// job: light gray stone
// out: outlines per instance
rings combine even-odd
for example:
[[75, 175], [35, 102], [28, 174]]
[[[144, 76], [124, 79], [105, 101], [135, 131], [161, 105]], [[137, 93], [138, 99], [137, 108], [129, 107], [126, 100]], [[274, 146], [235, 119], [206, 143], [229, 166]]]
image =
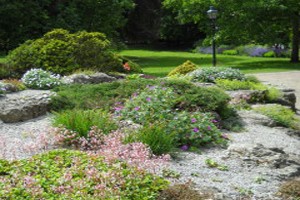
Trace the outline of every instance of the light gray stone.
[[4, 95], [6, 96], [0, 98], [0, 118], [4, 123], [8, 123], [19, 122], [29, 120], [37, 117], [46, 114], [49, 108], [50, 96], [55, 94], [53, 92], [42, 90], [26, 90], [24, 91], [18, 92]]
[[92, 75], [80, 74], [74, 74], [63, 78], [62, 80], [64, 83], [71, 84], [95, 84], [107, 82], [111, 82], [117, 80], [116, 78], [108, 75], [104, 73], [100, 73], [100, 72]]

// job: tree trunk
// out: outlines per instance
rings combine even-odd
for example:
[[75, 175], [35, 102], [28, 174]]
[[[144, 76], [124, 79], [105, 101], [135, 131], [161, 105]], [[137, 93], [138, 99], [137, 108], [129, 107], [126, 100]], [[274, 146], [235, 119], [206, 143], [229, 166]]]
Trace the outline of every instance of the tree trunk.
[[291, 62], [295, 63], [299, 62], [299, 54], [300, 36], [300, 30], [299, 32], [300, 24], [300, 16], [297, 14], [293, 17], [292, 22], [292, 49], [291, 58]]

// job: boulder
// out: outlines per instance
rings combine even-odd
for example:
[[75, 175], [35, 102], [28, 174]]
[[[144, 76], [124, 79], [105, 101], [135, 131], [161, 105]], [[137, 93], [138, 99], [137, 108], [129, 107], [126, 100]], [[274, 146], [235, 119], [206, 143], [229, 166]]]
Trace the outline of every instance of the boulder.
[[284, 179], [287, 178], [299, 175], [300, 171], [300, 164], [298, 159], [292, 155], [288, 154], [280, 148], [268, 148], [260, 144], [250, 145], [252, 144], [237, 144], [231, 145], [228, 149], [229, 157], [237, 157], [241, 158], [244, 162], [244, 166], [250, 167], [251, 166], [264, 166], [273, 169], [277, 169], [280, 175], [280, 177]]
[[54, 93], [49, 91], [41, 90], [24, 90], [24, 91], [8, 94], [0, 98], [0, 120], [6, 123], [11, 123], [24, 121], [32, 119], [42, 115], [45, 115], [49, 109], [50, 98]]
[[104, 73], [96, 73], [91, 75], [81, 74], [74, 74], [63, 78], [62, 82], [69, 84], [96, 84], [106, 82], [111, 82], [117, 80], [116, 78], [108, 75]]

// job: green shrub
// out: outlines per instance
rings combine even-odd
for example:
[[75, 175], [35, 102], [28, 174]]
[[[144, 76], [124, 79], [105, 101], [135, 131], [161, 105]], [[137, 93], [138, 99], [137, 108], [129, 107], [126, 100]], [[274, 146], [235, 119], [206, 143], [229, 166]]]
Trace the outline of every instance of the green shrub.
[[11, 74], [11, 69], [9, 67], [6, 63], [0, 63], [0, 80], [5, 78], [9, 78], [13, 77], [12, 72]]
[[217, 86], [225, 90], [267, 90], [267, 86], [263, 85], [264, 84], [252, 82], [247, 80], [247, 81], [234, 80], [222, 79], [218, 79], [214, 82], [216, 82]]
[[178, 145], [199, 146], [209, 143], [222, 143], [221, 134], [213, 122], [213, 118], [210, 114], [195, 112], [176, 111], [174, 108], [176, 102], [174, 101], [178, 95], [170, 87], [154, 86], [150, 86], [140, 93], [141, 94], [136, 95], [126, 102], [122, 108], [116, 112], [123, 119], [130, 119], [137, 123], [143, 124], [154, 123], [157, 121], [164, 122], [167, 124], [164, 131], [168, 134], [176, 133], [176, 142]]
[[263, 57], [276, 57], [276, 55], [274, 51], [269, 51], [265, 53], [264, 52]]
[[125, 139], [126, 143], [138, 142], [142, 142], [142, 143], [147, 145], [151, 148], [152, 152], [156, 155], [160, 155], [170, 153], [175, 146], [175, 134], [173, 133], [168, 133], [166, 132], [167, 126], [166, 128], [166, 123], [160, 122], [156, 122], [152, 124], [145, 124], [142, 129], [141, 129], [136, 132], [130, 133]]
[[188, 60], [181, 65], [172, 70], [168, 75], [169, 76], [180, 75], [184, 75], [195, 70], [196, 70], [197, 66], [193, 63], [190, 61]]
[[191, 110], [189, 111], [198, 110], [208, 112], [214, 111], [220, 113], [218, 114], [222, 115], [221, 111], [227, 106], [230, 99], [230, 97], [222, 90], [218, 88], [214, 87], [204, 88], [206, 87], [194, 87], [196, 86], [184, 90], [178, 91], [179, 95], [179, 97], [175, 100], [177, 101], [176, 106], [178, 108], [182, 110]]
[[5, 94], [6, 93], [5, 84], [1, 82], [0, 83], [0, 95]]
[[91, 131], [91, 127], [95, 126], [102, 130], [104, 134], [107, 134], [113, 130], [117, 130], [117, 125], [113, 122], [108, 112], [101, 110], [67, 110], [60, 113], [54, 113], [53, 124], [55, 126], [59, 127], [63, 127], [69, 130], [76, 131], [74, 132], [78, 133], [78, 137], [87, 137], [87, 134], [90, 129]]
[[11, 162], [9, 163], [0, 161], [0, 199], [56, 199], [60, 200], [67, 199], [101, 199], [105, 200], [114, 199], [136, 199], [155, 200], [158, 195], [159, 191], [166, 188], [168, 184], [166, 180], [141, 170], [128, 166], [124, 161], [117, 161], [107, 164], [102, 157], [88, 154], [79, 151], [63, 150], [54, 150], [46, 153], [34, 156], [28, 159]]
[[239, 80], [245, 80], [245, 75], [242, 73], [237, 69], [230, 68], [214, 67], [210, 67], [208, 68], [204, 68], [196, 70], [188, 74], [194, 82], [210, 82], [214, 83], [217, 79]]
[[50, 89], [54, 87], [58, 86], [61, 84], [60, 77], [59, 75], [52, 74], [51, 72], [45, 71], [41, 69], [31, 69], [24, 74], [21, 80], [23, 80], [22, 81], [26, 87], [34, 89]]
[[260, 106], [254, 109], [254, 110], [262, 114], [267, 116], [276, 122], [280, 125], [287, 127], [294, 128], [298, 127], [297, 126], [300, 122], [295, 116], [295, 113], [290, 109], [280, 105], [278, 105], [274, 104], [276, 105]]
[[123, 56], [119, 56], [122, 61], [123, 65], [123, 71], [121, 72], [132, 73], [143, 73], [143, 72], [140, 66], [136, 63]]
[[175, 103], [174, 99], [176, 98], [176, 93], [170, 88], [164, 88], [160, 86], [148, 86], [148, 87], [125, 102], [124, 107], [119, 113], [118, 109], [117, 111], [123, 119], [129, 118], [133, 120], [137, 123], [144, 124], [148, 122], [153, 122], [171, 118], [173, 116], [172, 109]]
[[79, 68], [89, 68], [96, 69], [100, 71], [118, 71], [123, 70], [122, 65], [122, 59], [121, 59], [110, 51], [110, 43], [102, 33], [94, 32], [89, 33], [85, 31], [78, 32], [74, 34], [70, 34], [68, 31], [61, 29], [56, 29], [45, 34], [42, 38], [34, 40], [30, 40], [21, 45], [10, 53], [8, 57], [8, 64], [12, 66], [15, 71], [22, 73], [31, 68], [40, 68], [61, 74], [69, 73]]
[[280, 98], [283, 97], [283, 93], [279, 90], [278, 89], [273, 87], [269, 87], [266, 94], [266, 101], [269, 102], [274, 102]]
[[153, 84], [156, 82], [152, 80], [140, 79], [136, 79], [138, 80], [122, 81], [108, 83], [104, 83], [95, 85], [83, 85], [81, 84], [62, 86], [54, 89], [55, 93], [56, 91], [58, 95], [52, 96], [51, 103], [51, 107], [53, 110], [72, 109], [74, 108], [79, 109], [93, 109], [98, 108], [109, 109], [113, 108], [116, 102], [123, 102], [139, 89], [143, 89], [149, 84]]
[[238, 55], [238, 51], [236, 50], [224, 50], [222, 53], [222, 54], [227, 55]]

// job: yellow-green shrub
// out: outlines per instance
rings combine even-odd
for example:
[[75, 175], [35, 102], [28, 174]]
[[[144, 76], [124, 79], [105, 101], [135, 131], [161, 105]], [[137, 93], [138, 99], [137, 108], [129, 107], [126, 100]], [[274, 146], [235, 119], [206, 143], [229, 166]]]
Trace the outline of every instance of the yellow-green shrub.
[[184, 75], [195, 70], [196, 70], [197, 66], [193, 63], [190, 61], [188, 60], [181, 65], [172, 70], [168, 75], [169, 76], [180, 75]]

